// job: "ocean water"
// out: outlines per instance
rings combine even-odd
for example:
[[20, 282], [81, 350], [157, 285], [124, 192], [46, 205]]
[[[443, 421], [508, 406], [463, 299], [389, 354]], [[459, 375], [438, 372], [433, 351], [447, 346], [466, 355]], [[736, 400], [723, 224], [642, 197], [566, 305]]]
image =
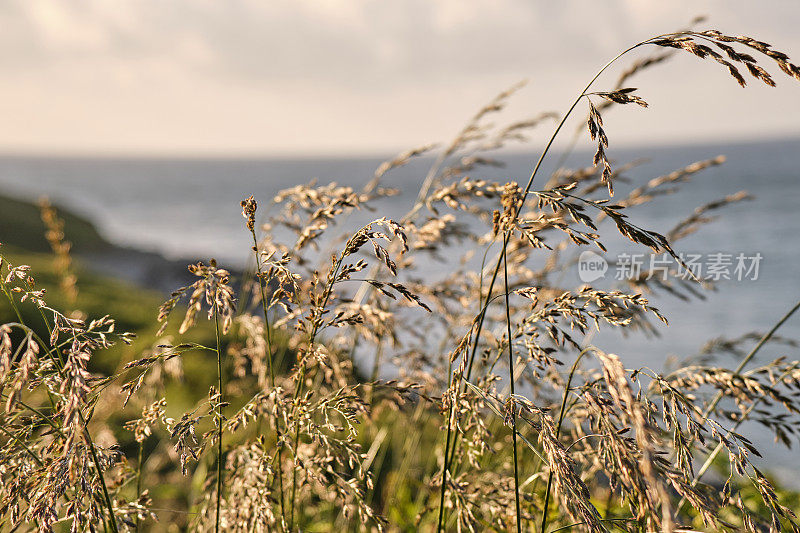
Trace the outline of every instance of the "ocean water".
[[[709, 253], [760, 255], [758, 279], [722, 280], [715, 291], [705, 293], [705, 300], [688, 303], [667, 294], [655, 294], [650, 300], [670, 319], [670, 326], [659, 327], [660, 336], [652, 339], [638, 334], [624, 337], [614, 332], [602, 332], [592, 339], [599, 347], [616, 351], [629, 367], [644, 365], [661, 370], [670, 357], [691, 357], [710, 337], [736, 337], [749, 332], [767, 330], [800, 299], [800, 139], [782, 141], [610, 150], [609, 155], [620, 163], [647, 158], [646, 162], [626, 173], [632, 183], [616, 185], [619, 195], [647, 180], [699, 160], [725, 155], [728, 162], [697, 175], [677, 192], [646, 206], [627, 210], [630, 220], [644, 228], [665, 232], [699, 205], [747, 189], [756, 199], [727, 207], [718, 213], [720, 219], [676, 244], [676, 251], [703, 253], [707, 263]], [[359, 187], [370, 179], [381, 158], [211, 160], [38, 158], [0, 157], [0, 194], [32, 199], [44, 194], [94, 221], [103, 234], [114, 243], [158, 252], [170, 258], [205, 259], [213, 256], [224, 264], [243, 267], [249, 254], [249, 242], [238, 201], [251, 194], [259, 200], [262, 212], [278, 190], [315, 179], [320, 183], [334, 182]], [[375, 216], [399, 217], [411, 207], [430, 160], [422, 159], [386, 175], [384, 185], [400, 188], [402, 194], [380, 202], [375, 213], [359, 213], [347, 219], [345, 229], [354, 229]], [[769, 444], [770, 436], [753, 425], [745, 429], [766, 450], [764, 462], [792, 484], [800, 487], [800, 465], [800, 453]], [[506, 167], [477, 172], [473, 176], [504, 181], [515, 179], [525, 183], [538, 153], [502, 155]], [[603, 230], [613, 252], [647, 252], [616, 237], [613, 226]], [[783, 346], [769, 346], [763, 350], [761, 360], [782, 355], [800, 359], [800, 349]], [[800, 312], [781, 328], [779, 335], [800, 340]], [[573, 166], [589, 164], [591, 154], [575, 153], [567, 162]], [[580, 283], [577, 267], [562, 273], [567, 286]], [[431, 263], [429, 270], [433, 278], [448, 270], [447, 265]], [[613, 267], [607, 272], [605, 283], [611, 284]], [[731, 357], [726, 361], [733, 367], [738, 363]], [[554, 169], [544, 166], [543, 176]]]

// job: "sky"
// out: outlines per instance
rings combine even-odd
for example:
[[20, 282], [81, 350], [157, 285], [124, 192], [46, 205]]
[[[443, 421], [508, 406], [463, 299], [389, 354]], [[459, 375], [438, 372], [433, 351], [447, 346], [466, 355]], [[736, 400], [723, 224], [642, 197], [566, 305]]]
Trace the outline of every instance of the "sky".
[[[449, 139], [477, 109], [500, 91], [521, 80], [529, 80], [499, 120], [524, 119], [547, 110], [563, 113], [594, 72], [619, 51], [640, 40], [684, 27], [696, 14], [710, 17], [701, 27], [758, 37], [800, 61], [800, 4], [795, 0], [672, 0], [346, 0], [1, 0], [0, 5], [0, 152], [13, 153], [254, 156], [267, 155], [336, 155], [384, 153]], [[718, 66], [685, 54], [635, 79], [639, 92], [651, 105], [649, 109], [617, 109], [605, 119], [612, 145], [694, 142], [800, 136], [800, 85], [769, 65], [779, 84], [774, 90], [753, 83], [743, 90]], [[609, 89], [630, 56], [597, 82], [596, 90]]]

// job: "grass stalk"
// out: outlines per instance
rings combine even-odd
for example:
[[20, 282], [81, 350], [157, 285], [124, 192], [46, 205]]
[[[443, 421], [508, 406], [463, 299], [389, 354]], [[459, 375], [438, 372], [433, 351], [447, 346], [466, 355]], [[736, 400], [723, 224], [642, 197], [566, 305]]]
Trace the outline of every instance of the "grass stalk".
[[[255, 232], [254, 228], [250, 228], [253, 244], [261, 302], [264, 318], [265, 337], [267, 345], [267, 360], [270, 383], [270, 387], [275, 391], [275, 375], [273, 359], [273, 353], [271, 333], [266, 292], [266, 282], [263, 278], [263, 271], [259, 253], [258, 241]], [[276, 443], [278, 459], [279, 502], [281, 518], [281, 523], [285, 523], [285, 511], [284, 504], [285, 500], [283, 481], [282, 437], [279, 422], [279, 416], [276, 410], [274, 417], [273, 423], [276, 434]]]
[[[104, 476], [104, 474], [93, 442], [85, 421], [84, 424], [84, 437], [89, 445], [95, 468], [100, 481], [104, 499], [109, 513], [109, 520], [108, 522], [113, 533], [118, 533], [118, 528], [115, 515], [113, 510], [113, 506]], [[83, 421], [83, 416], [81, 412], [81, 417]]]
[[[97, 475], [100, 482], [103, 494], [103, 498], [109, 514], [111, 528], [114, 533], [118, 533], [118, 529], [111, 499], [93, 440], [87, 426], [88, 423], [83, 415], [82, 411], [78, 410], [79, 415], [83, 426], [83, 433], [90, 450]], [[7, 288], [5, 281], [0, 277], [0, 285], [4, 293], [11, 305], [19, 321], [19, 325], [29, 332], [31, 336], [35, 335], [39, 344], [47, 349], [48, 353], [52, 354], [51, 350], [33, 330], [25, 324], [20, 312], [10, 292]], [[60, 357], [53, 357], [53, 359], [59, 371], [63, 371], [63, 364]], [[44, 324], [49, 333], [52, 337], [52, 329], [48, 321], [44, 319]], [[48, 390], [48, 396], [52, 404], [53, 400]], [[104, 527], [106, 522], [104, 518]]]
[[[629, 47], [618, 54], [599, 69], [572, 103], [559, 122], [540, 155], [532, 171], [524, 189], [521, 201], [515, 211], [515, 219], [519, 215], [531, 190], [534, 181], [542, 164], [549, 152], [556, 138], [572, 113], [596, 80], [613, 64], [624, 55], [635, 49], [663, 36], [663, 34], [646, 40]], [[503, 239], [503, 243], [497, 260], [492, 272], [491, 278], [486, 294], [485, 303], [479, 313], [475, 336], [469, 357], [468, 366], [471, 370], [475, 358], [486, 313], [491, 300], [491, 296], [502, 262], [507, 250], [510, 234], [506, 232]], [[445, 471], [450, 469], [453, 458], [445, 455], [445, 462], [443, 467]], [[447, 440], [450, 440], [450, 428], [452, 421], [448, 420]], [[453, 416], [452, 409], [449, 416]], [[437, 531], [441, 530], [441, 523]], [[456, 433], [455, 439], [459, 438]]]
[[[446, 481], [449, 474], [448, 459], [450, 449], [452, 432], [452, 426], [453, 412], [456, 408], [455, 402], [458, 400], [454, 397], [453, 403], [450, 407], [446, 435], [445, 448], [443, 458], [443, 462], [440, 497], [437, 525], [437, 532], [441, 531], [443, 527], [444, 511], [444, 504], [446, 493]], [[452, 377], [452, 361], [448, 361], [448, 390]]]
[[222, 409], [223, 395], [223, 385], [222, 362], [221, 343], [219, 327], [219, 317], [216, 292], [215, 291], [214, 313], [214, 322], [216, 342], [216, 349], [218, 388], [218, 398], [216, 408], [216, 415], [218, 427], [217, 442], [217, 480], [215, 528], [215, 532], [219, 533], [220, 529], [220, 523], [221, 499], [224, 471], [222, 463], [223, 459], [222, 455], [223, 451], [222, 439], [223, 427]]
[[[800, 309], [800, 301], [798, 301], [779, 321], [775, 323], [771, 329], [761, 337], [756, 345], [742, 360], [734, 372], [734, 376], [738, 376], [766, 343], [770, 340], [779, 328]], [[723, 443], [721, 441], [709, 455], [692, 481], [692, 486], [695, 487], [702, 477], [711, 466], [723, 447]], [[703, 418], [708, 418], [724, 396], [720, 390], [715, 396], [712, 401], [703, 414]], [[742, 424], [760, 401], [756, 400], [729, 431], [726, 438]], [[687, 500], [683, 497], [678, 504], [676, 514], [680, 513]], [[788, 369], [779, 380], [789, 373]]]
[[[746, 366], [755, 356], [766, 343], [771, 339], [774, 334], [800, 307], [800, 300], [764, 335], [757, 344], [740, 363], [734, 371], [734, 375], [740, 374]], [[719, 391], [715, 396], [703, 414], [703, 418], [708, 418], [719, 403], [723, 397], [723, 392]]]
[[509, 291], [508, 272], [506, 254], [504, 252], [503, 256], [504, 278], [506, 320], [508, 340], [509, 368], [509, 374], [511, 397], [511, 411], [513, 456], [514, 472], [514, 479], [516, 514], [516, 529], [517, 533], [521, 533], [521, 518], [519, 488], [518, 453], [517, 444], [516, 409], [514, 404], [515, 400], [515, 389], [514, 362], [511, 321], [509, 295]]
[[[137, 464], [136, 487], [137, 499], [141, 493], [142, 476], [143, 460], [143, 455], [144, 441], [138, 442], [138, 459]], [[138, 533], [140, 524], [140, 520], [137, 515], [135, 522], [135, 531]]]
[[[724, 447], [721, 441], [706, 459], [704, 463], [699, 470], [692, 481], [692, 486], [696, 486], [702, 477], [712, 465], [716, 458]], [[761, 398], [755, 400], [741, 416], [733, 426], [726, 434], [726, 438], [729, 438], [731, 434], [737, 430], [748, 418], [751, 412], [761, 403]], [[796, 365], [793, 365], [781, 374], [776, 381], [779, 382], [796, 369]], [[685, 499], [682, 499], [676, 511], [679, 513], [685, 503]]]
[[[319, 305], [320, 314], [315, 320], [309, 339], [309, 349], [313, 349], [313, 344], [316, 340], [316, 336], [322, 323], [322, 315], [330, 298], [335, 280], [344, 259], [344, 252], [337, 259], [332, 270], [324, 291], [320, 306]], [[295, 414], [297, 413], [298, 403], [303, 391], [307, 367], [304, 360], [302, 361], [298, 383], [294, 393], [295, 409]], [[291, 493], [290, 500], [290, 529], [294, 524], [295, 505], [297, 482], [297, 468], [293, 468]], [[298, 448], [300, 425], [299, 420], [295, 420], [294, 448], [295, 454]]]
[[[555, 439], [559, 438], [566, 412], [567, 401], [571, 387], [572, 380], [582, 358], [587, 353], [588, 349], [584, 349], [578, 355], [571, 368], [563, 393], [555, 434]], [[540, 533], [546, 533], [547, 528], [550, 497], [553, 480], [553, 471], [551, 466], [548, 477], [543, 508], [543, 512]]]

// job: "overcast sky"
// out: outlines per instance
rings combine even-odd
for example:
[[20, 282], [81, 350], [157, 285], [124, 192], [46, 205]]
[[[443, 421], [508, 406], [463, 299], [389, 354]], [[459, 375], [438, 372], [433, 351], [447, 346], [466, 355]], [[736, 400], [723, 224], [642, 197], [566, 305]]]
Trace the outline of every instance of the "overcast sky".
[[[1, 0], [0, 5], [0, 152], [15, 152], [250, 155], [370, 153], [392, 151], [450, 137], [471, 114], [497, 92], [524, 78], [530, 83], [515, 99], [507, 118], [524, 118], [546, 110], [563, 111], [596, 69], [623, 48], [645, 38], [680, 28], [698, 13], [710, 16], [704, 27], [762, 38], [800, 62], [800, 2], [739, 0], [648, 1], [642, 0], [129, 0]], [[770, 65], [779, 85], [773, 90], [754, 83], [742, 90], [717, 66], [686, 55], [634, 80], [651, 109], [618, 109], [605, 120], [612, 144], [800, 136], [800, 83], [791, 81]], [[617, 78], [613, 72], [596, 86], [605, 89]]]

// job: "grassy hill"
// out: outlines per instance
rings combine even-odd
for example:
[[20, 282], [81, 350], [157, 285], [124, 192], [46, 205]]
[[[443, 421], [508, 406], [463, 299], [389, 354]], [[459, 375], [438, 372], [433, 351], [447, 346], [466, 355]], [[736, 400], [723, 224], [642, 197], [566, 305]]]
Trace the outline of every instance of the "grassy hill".
[[[39, 207], [32, 203], [21, 200], [0, 196], [0, 242], [7, 246], [11, 246], [33, 252], [50, 252], [50, 247], [45, 237], [45, 227], [40, 216]], [[95, 226], [88, 220], [67, 210], [59, 208], [58, 211], [65, 224], [65, 239], [73, 243], [73, 250], [79, 253], [103, 251], [112, 248], [112, 244], [102, 237]]]

